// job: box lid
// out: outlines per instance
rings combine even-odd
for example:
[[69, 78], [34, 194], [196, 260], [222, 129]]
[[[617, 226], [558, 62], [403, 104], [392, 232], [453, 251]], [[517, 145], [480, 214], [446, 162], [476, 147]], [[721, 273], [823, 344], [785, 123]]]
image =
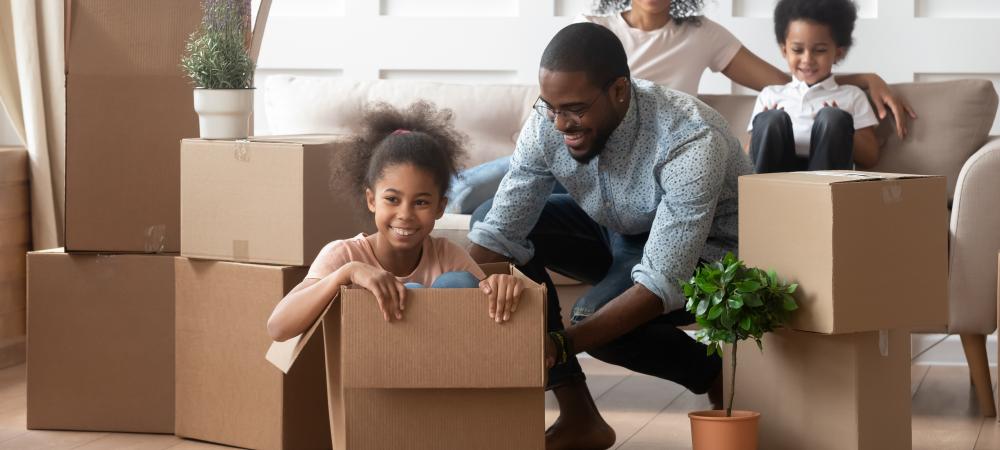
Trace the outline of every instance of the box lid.
[[805, 171], [759, 174], [740, 176], [744, 181], [757, 182], [782, 182], [802, 184], [827, 185], [876, 181], [942, 177], [937, 175], [902, 174], [843, 170], [827, 170], [825, 171]]
[[232, 140], [216, 140], [193, 138], [187, 138], [182, 141], [192, 143], [231, 144], [264, 143], [281, 144], [316, 145], [323, 145], [336, 142], [342, 142], [348, 139], [347, 135], [324, 134], [305, 134], [303, 135], [263, 136], [251, 136], [246, 139]]

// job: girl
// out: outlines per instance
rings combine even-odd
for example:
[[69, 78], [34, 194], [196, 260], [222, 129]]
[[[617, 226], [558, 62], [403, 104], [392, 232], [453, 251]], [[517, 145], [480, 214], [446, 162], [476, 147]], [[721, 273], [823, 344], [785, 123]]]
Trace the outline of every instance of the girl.
[[444, 195], [464, 153], [461, 147], [464, 139], [452, 126], [450, 110], [438, 110], [428, 102], [418, 102], [401, 111], [384, 104], [376, 105], [365, 113], [362, 134], [346, 154], [347, 161], [334, 171], [340, 187], [363, 193], [368, 208], [374, 215], [377, 233], [332, 242], [321, 250], [304, 280], [279, 302], [268, 321], [268, 332], [275, 341], [283, 341], [302, 333], [316, 320], [343, 285], [356, 285], [372, 292], [386, 321], [402, 320], [407, 287], [479, 287], [489, 297], [489, 316], [499, 323], [506, 322], [517, 308], [522, 287], [521, 281], [511, 275], [492, 275], [487, 277], [467, 253], [457, 245], [445, 239], [430, 236], [436, 219], [441, 217], [448, 200]]

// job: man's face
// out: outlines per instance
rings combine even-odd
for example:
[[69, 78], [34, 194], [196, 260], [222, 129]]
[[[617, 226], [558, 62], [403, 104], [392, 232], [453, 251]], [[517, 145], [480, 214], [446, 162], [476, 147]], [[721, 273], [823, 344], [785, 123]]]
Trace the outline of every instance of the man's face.
[[624, 78], [620, 78], [609, 86], [597, 86], [582, 72], [551, 71], [543, 68], [540, 72], [540, 102], [552, 110], [559, 111], [554, 117], [554, 127], [564, 135], [564, 141], [572, 158], [582, 163], [587, 163], [602, 151], [610, 135], [621, 121], [628, 104], [626, 82]]

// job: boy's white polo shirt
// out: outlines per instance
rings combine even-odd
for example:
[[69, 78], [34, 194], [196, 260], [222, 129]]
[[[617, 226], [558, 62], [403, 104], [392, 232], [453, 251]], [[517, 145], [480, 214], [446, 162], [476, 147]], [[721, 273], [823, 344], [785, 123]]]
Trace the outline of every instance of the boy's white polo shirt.
[[837, 103], [838, 108], [852, 114], [855, 130], [878, 125], [878, 121], [864, 92], [856, 86], [836, 84], [833, 74], [824, 80], [811, 86], [793, 77], [793, 81], [784, 85], [767, 86], [759, 93], [747, 131], [752, 131], [754, 117], [763, 111], [765, 106], [770, 108], [774, 105], [784, 110], [790, 117], [793, 129], [796, 155], [808, 157], [811, 132], [815, 114], [827, 104]]

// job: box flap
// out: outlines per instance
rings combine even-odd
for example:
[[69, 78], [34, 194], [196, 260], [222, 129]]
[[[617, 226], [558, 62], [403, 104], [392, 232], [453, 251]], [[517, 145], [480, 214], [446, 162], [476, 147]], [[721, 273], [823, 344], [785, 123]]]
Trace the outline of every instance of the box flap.
[[309, 145], [323, 145], [338, 142], [345, 142], [349, 137], [345, 135], [323, 134], [313, 134], [311, 135], [294, 135], [272, 136], [251, 136], [246, 139], [236, 140], [216, 140], [192, 138], [183, 139], [184, 142], [198, 144], [236, 144], [259, 143], [286, 144]]
[[344, 388], [494, 388], [543, 387], [546, 372], [543, 362], [545, 331], [545, 287], [527, 280], [518, 309], [507, 323], [497, 324], [488, 316], [488, 298], [478, 289], [408, 289], [403, 321], [384, 322], [374, 297], [368, 290], [344, 288], [341, 294], [341, 326], [342, 382]]
[[340, 295], [338, 293], [326, 308], [309, 328], [304, 332], [298, 336], [283, 342], [273, 342], [269, 348], [265, 356], [268, 361], [284, 373], [288, 374], [294, 364], [296, 359], [320, 327], [324, 319], [330, 311], [333, 304], [338, 301]]

